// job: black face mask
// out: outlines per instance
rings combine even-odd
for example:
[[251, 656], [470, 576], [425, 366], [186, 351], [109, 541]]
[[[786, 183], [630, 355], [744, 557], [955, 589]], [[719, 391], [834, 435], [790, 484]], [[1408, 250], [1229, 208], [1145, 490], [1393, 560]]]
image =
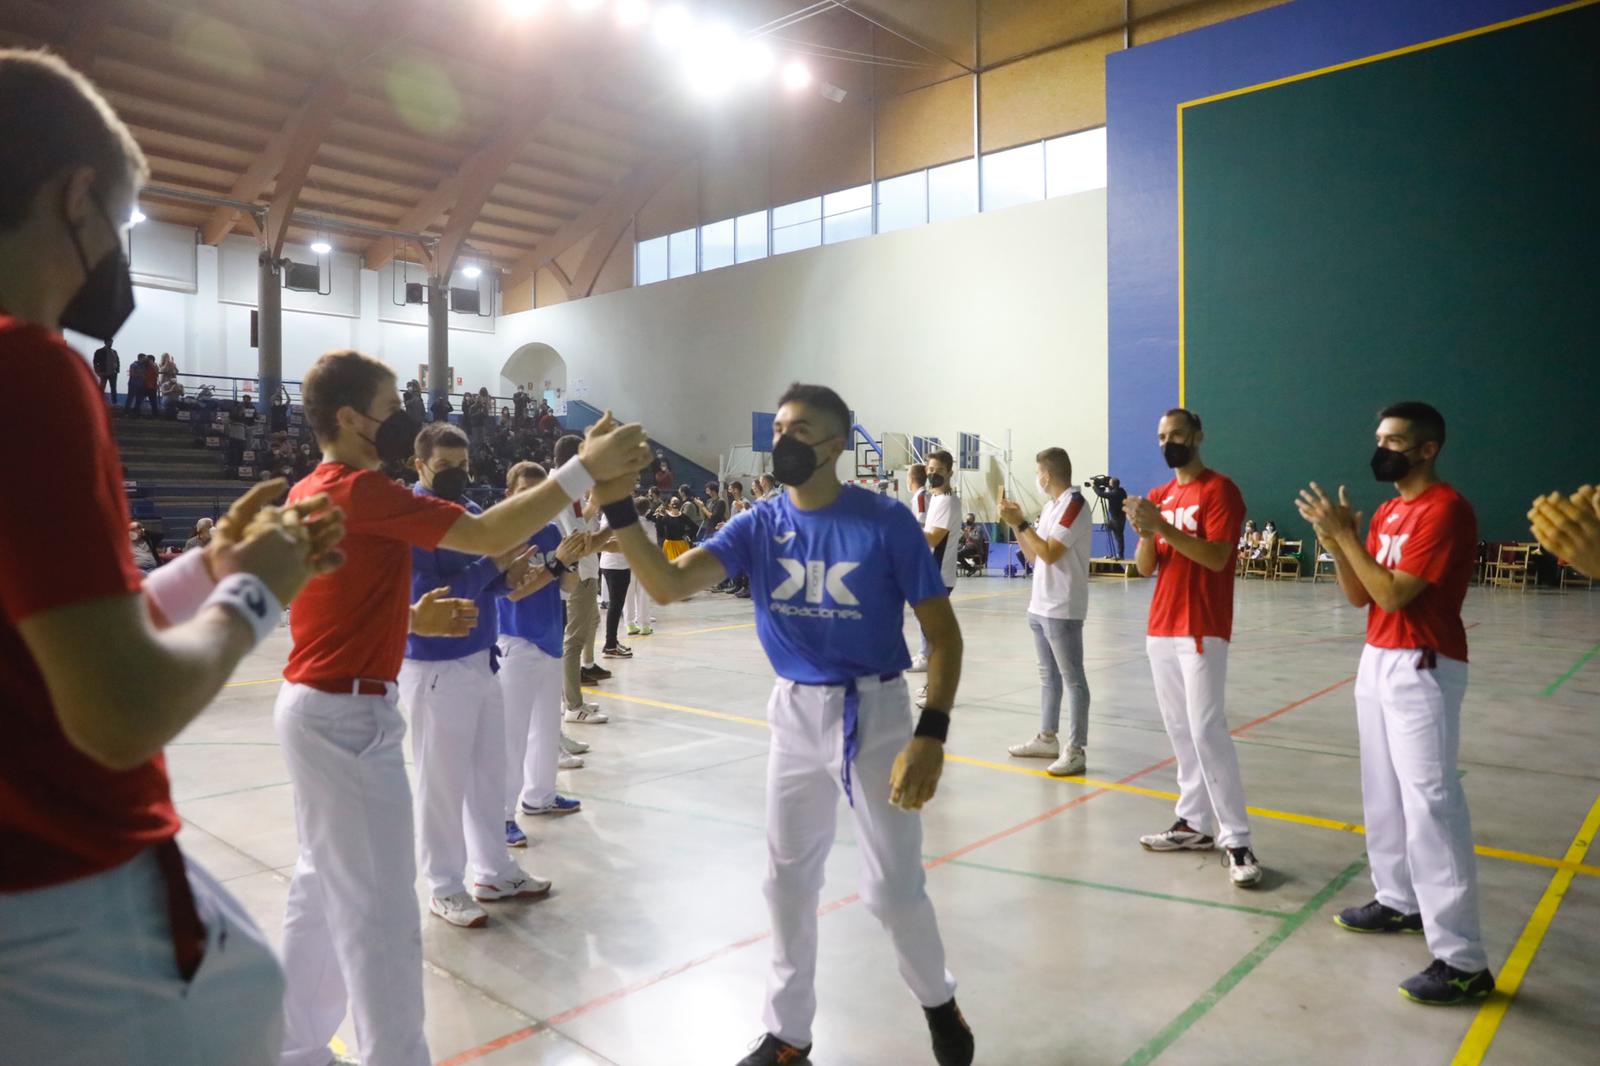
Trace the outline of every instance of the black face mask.
[[448, 501], [457, 501], [463, 496], [468, 485], [469, 475], [465, 468], [452, 467], [433, 472], [431, 490], [435, 496]]
[[[69, 231], [85, 274], [85, 282], [60, 315], [59, 324], [63, 327], [109, 343], [134, 310], [134, 297], [128, 263], [119, 244], [91, 268], [76, 229], [69, 224]], [[119, 231], [97, 202], [96, 207], [114, 234]]]
[[936, 474], [929, 474], [927, 478], [927, 484], [930, 488], [937, 489], [942, 488], [947, 481], [943, 475], [935, 473]]
[[1169, 468], [1177, 469], [1189, 464], [1193, 457], [1193, 449], [1191, 445], [1183, 442], [1169, 441], [1162, 447], [1163, 459]]
[[788, 486], [801, 486], [822, 466], [816, 459], [814, 447], [786, 434], [780, 437], [772, 449], [773, 476], [779, 482]]
[[1402, 479], [1414, 468], [1407, 451], [1395, 451], [1378, 446], [1369, 462], [1376, 481], [1393, 483]]
[[[421, 424], [404, 409], [398, 409], [380, 422], [375, 438], [364, 438], [375, 447], [379, 457], [383, 462], [401, 462], [413, 456], [415, 438], [421, 430]], [[372, 421], [379, 421], [362, 412], [362, 417]]]

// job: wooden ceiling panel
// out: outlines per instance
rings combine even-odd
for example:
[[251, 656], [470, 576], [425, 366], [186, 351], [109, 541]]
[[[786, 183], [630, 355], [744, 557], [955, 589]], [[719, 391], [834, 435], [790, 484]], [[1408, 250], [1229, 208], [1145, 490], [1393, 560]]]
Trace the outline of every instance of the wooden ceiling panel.
[[336, 144], [325, 140], [320, 147], [317, 159], [320, 165], [348, 176], [399, 187], [418, 189], [431, 187], [447, 173], [442, 167], [425, 163], [401, 154], [381, 155], [371, 150]]
[[217, 167], [191, 160], [147, 154], [151, 175], [151, 183], [200, 189], [212, 194], [226, 195], [236, 175], [235, 171]]
[[575, 196], [568, 192], [543, 188], [532, 189], [513, 184], [502, 178], [491, 194], [488, 206], [511, 211], [524, 211], [534, 214], [575, 215], [592, 201], [592, 197]]
[[[315, 78], [326, 62], [322, 42], [330, 40], [327, 24], [313, 16], [310, 9], [294, 3], [233, 3], [217, 0], [111, 0], [116, 3], [117, 35], [127, 30], [164, 40], [183, 53], [205, 56], [205, 63], [224, 69], [237, 69], [242, 76], [255, 69], [274, 71], [296, 80]], [[289, 22], [271, 18], [276, 14], [288, 16]]]
[[518, 208], [511, 208], [491, 202], [484, 205], [479, 214], [479, 218], [483, 223], [513, 228], [520, 228], [531, 231], [546, 231], [555, 229], [578, 213], [565, 214], [550, 212], [539, 212]]
[[153, 129], [125, 119], [129, 129], [147, 155], [189, 159], [230, 171], [241, 169], [248, 166], [253, 154], [250, 150], [221, 144], [217, 142], [165, 130]]
[[293, 109], [297, 101], [288, 103], [210, 82], [196, 82], [175, 77], [153, 65], [146, 65], [102, 54], [94, 63], [94, 77], [98, 85], [120, 87], [145, 99], [168, 103], [181, 108], [191, 108], [218, 116], [230, 116], [238, 121], [269, 130], [276, 130]]
[[71, 12], [62, 5], [48, 5], [37, 0], [7, 0], [5, 11], [5, 29], [9, 36], [13, 34], [20, 38], [30, 38], [40, 43], [49, 42], [58, 42], [65, 39], [72, 27]]
[[514, 161], [507, 169], [501, 180], [501, 185], [512, 185], [529, 192], [548, 191], [561, 195], [569, 195], [588, 204], [609, 191], [610, 184], [605, 178], [577, 172], [563, 163], [546, 158], [530, 161]]
[[258, 151], [270, 140], [271, 132], [259, 127], [159, 101], [155, 101], [102, 85], [101, 89], [116, 111], [126, 122], [202, 140], [220, 147], [250, 153]]
[[304, 76], [267, 62], [250, 48], [206, 51], [202, 46], [190, 43], [178, 44], [119, 24], [106, 34], [101, 49], [96, 55], [96, 66], [106, 58], [117, 59], [160, 74], [174, 83], [174, 87], [202, 96], [214, 88], [276, 100], [290, 107], [304, 92]]

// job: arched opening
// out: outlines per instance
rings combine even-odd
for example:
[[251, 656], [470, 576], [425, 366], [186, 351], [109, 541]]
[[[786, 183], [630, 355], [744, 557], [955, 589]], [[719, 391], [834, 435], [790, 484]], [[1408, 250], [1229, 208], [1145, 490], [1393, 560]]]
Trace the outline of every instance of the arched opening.
[[533, 342], [521, 346], [512, 353], [501, 369], [503, 395], [508, 395], [523, 387], [534, 398], [547, 398], [556, 414], [564, 414], [567, 396], [567, 367], [564, 358], [553, 348], [545, 343]]

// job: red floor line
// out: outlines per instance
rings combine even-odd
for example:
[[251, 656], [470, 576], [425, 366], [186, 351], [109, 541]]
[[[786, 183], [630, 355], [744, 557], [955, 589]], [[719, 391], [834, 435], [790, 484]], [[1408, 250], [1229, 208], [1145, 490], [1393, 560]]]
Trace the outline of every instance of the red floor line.
[[[506, 1046], [522, 1041], [546, 1029], [551, 1029], [705, 964], [767, 939], [771, 936], [771, 929], [750, 935], [660, 973], [614, 990], [548, 1018], [538, 1025], [518, 1030], [440, 1062], [435, 1066], [461, 1066]], [[1037, 825], [1111, 790], [1097, 789], [1017, 824], [924, 863], [924, 869], [932, 869]], [[1253, 721], [1234, 731], [1234, 735], [1322, 696], [1353, 680], [1352, 676]], [[1128, 784], [1174, 763], [1175, 757], [1168, 757], [1117, 780], [1119, 784]], [[859, 893], [854, 893], [820, 906], [817, 913], [821, 917], [859, 901]]]

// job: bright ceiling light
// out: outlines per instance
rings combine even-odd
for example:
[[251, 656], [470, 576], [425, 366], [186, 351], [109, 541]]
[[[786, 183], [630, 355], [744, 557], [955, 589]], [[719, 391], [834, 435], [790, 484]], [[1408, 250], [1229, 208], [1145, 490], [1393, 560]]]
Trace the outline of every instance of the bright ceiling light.
[[615, 16], [619, 24], [627, 28], [633, 28], [644, 24], [649, 20], [650, 12], [650, 5], [648, 0], [618, 0], [615, 7]]
[[319, 240], [312, 243], [310, 247], [313, 252], [318, 255], [324, 255], [328, 254], [332, 251], [332, 247], [330, 243], [324, 240]]
[[801, 91], [812, 84], [812, 76], [808, 67], [797, 58], [786, 63], [782, 72], [782, 84], [789, 91]]
[[751, 39], [744, 42], [739, 48], [739, 64], [741, 72], [746, 78], [753, 81], [762, 79], [769, 75], [776, 66], [776, 57], [772, 49], [765, 41], [758, 39]]
[[129, 225], [136, 225], [146, 220], [147, 216], [139, 209], [136, 206], [132, 211], [129, 221]]
[[508, 15], [517, 18], [523, 18], [533, 14], [546, 5], [546, 0], [501, 0], [502, 7]]
[[682, 4], [674, 3], [658, 9], [654, 19], [654, 32], [658, 42], [667, 47], [677, 47], [686, 43], [693, 29], [694, 19], [688, 8]]
[[738, 34], [726, 23], [714, 23], [704, 27], [694, 34], [688, 44], [684, 58], [685, 72], [691, 91], [703, 99], [712, 99], [723, 95], [732, 85], [740, 68], [740, 43]]
[[594, 10], [601, 4], [602, 0], [567, 0], [569, 7], [575, 11], [583, 13], [587, 13]]
[[479, 278], [482, 273], [481, 268], [475, 265], [469, 265], [463, 269], [462, 273], [465, 278], [474, 280]]

